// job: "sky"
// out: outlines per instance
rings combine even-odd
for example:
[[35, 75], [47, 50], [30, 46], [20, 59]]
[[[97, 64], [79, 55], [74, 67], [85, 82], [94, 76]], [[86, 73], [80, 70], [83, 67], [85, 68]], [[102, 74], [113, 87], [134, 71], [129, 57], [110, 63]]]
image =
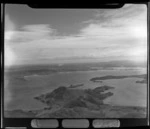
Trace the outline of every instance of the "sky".
[[4, 46], [5, 54], [4, 52], [5, 64], [6, 66], [28, 64], [46, 64], [57, 63], [61, 64], [65, 63], [84, 62], [89, 62], [100, 61], [98, 62], [117, 60], [129, 60], [135, 62], [141, 62], [146, 61], [147, 57], [147, 9], [146, 5], [137, 4], [127, 4], [123, 7], [118, 9], [33, 9], [25, 5], [19, 5], [7, 4], [5, 7], [5, 39]]

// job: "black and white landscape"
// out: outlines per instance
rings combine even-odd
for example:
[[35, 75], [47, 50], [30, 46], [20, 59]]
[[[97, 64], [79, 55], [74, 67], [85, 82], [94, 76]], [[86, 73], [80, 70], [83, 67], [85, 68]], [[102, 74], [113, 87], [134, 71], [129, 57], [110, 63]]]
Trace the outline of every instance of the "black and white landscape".
[[147, 61], [146, 8], [144, 5], [125, 5], [123, 8], [111, 10], [107, 9], [55, 9], [35, 10], [25, 6], [19, 5], [6, 5], [6, 11], [5, 46], [5, 58], [4, 81], [4, 116], [8, 118], [92, 118], [145, 118], [147, 114]]

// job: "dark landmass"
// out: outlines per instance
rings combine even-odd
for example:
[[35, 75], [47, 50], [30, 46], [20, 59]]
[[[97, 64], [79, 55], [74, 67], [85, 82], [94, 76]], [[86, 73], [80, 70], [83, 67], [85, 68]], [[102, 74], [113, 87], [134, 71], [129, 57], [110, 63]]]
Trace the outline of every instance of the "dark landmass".
[[80, 87], [85, 85], [83, 84], [77, 84], [75, 85], [71, 85], [67, 88], [75, 88]]
[[49, 112], [48, 110], [39, 115], [36, 115], [36, 117], [43, 118], [145, 118], [146, 116], [146, 108], [141, 107], [137, 107], [119, 106], [103, 105], [98, 109], [93, 110], [83, 107], [66, 108], [64, 107], [55, 111], [51, 113], [49, 109]]
[[46, 104], [50, 107], [57, 106], [62, 107], [68, 105], [68, 106], [74, 104], [80, 105], [80, 103], [83, 107], [83, 104], [86, 108], [86, 103], [94, 104], [94, 106], [99, 106], [97, 105], [103, 104], [103, 100], [108, 97], [113, 95], [113, 93], [109, 92], [105, 93], [101, 93], [103, 92], [110, 89], [113, 89], [113, 87], [107, 86], [97, 87], [94, 89], [72, 89], [62, 86], [58, 88], [49, 93], [41, 95], [34, 98]]
[[115, 106], [104, 104], [99, 108], [97, 109], [90, 109], [83, 107], [77, 107], [69, 108], [65, 107], [61, 108], [56, 108], [56, 110], [49, 109], [47, 108], [39, 110], [31, 111], [15, 110], [9, 111], [5, 111], [4, 114], [6, 118], [146, 118], [146, 107], [142, 107], [126, 106]]
[[5, 117], [22, 118], [26, 117], [31, 118], [82, 118], [145, 118], [146, 116], [146, 107], [139, 107], [119, 106], [115, 106], [107, 104], [104, 103], [103, 100], [113, 95], [113, 93], [106, 90], [113, 89], [115, 88], [110, 86], [105, 86], [97, 87], [93, 89], [79, 89], [69, 88], [62, 86], [58, 88], [49, 93], [43, 94], [39, 96], [35, 97], [35, 99], [47, 105], [44, 109], [27, 111], [19, 110], [5, 111]]
[[139, 75], [134, 75], [120, 76], [113, 76], [111, 75], [99, 77], [95, 77], [89, 80], [95, 82], [103, 80], [114, 79], [121, 79], [134, 77], [135, 78], [142, 78], [146, 79], [147, 75], [146, 74], [143, 74]]

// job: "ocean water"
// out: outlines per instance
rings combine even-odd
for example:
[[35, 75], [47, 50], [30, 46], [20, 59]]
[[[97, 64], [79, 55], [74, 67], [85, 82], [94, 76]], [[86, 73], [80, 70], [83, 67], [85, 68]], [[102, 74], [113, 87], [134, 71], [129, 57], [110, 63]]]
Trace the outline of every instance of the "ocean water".
[[94, 88], [98, 86], [101, 86], [106, 85], [115, 87], [116, 88], [110, 91], [114, 93], [115, 94], [111, 97], [106, 99], [104, 102], [113, 105], [135, 106], [146, 106], [147, 90], [147, 86], [146, 84], [134, 83], [138, 80], [142, 80], [142, 78], [136, 78], [114, 79], [104, 80], [102, 81], [104, 82], [100, 83], [91, 82], [90, 79], [94, 77], [99, 77], [109, 75], [115, 75], [119, 76], [124, 75], [133, 75], [144, 74], [147, 72], [144, 70], [121, 70], [117, 69], [113, 70], [105, 70], [83, 71], [69, 72], [65, 72], [55, 73], [47, 75], [35, 75], [24, 76], [25, 81], [21, 80], [18, 80], [10, 81], [10, 79], [5, 78], [4, 95], [4, 106], [5, 110], [21, 109], [26, 110], [41, 109], [47, 106], [33, 98], [36, 96], [38, 96], [42, 94], [47, 93], [52, 91], [60, 86], [68, 86], [76, 84], [84, 84], [84, 86], [78, 87], [85, 89], [90, 88]]

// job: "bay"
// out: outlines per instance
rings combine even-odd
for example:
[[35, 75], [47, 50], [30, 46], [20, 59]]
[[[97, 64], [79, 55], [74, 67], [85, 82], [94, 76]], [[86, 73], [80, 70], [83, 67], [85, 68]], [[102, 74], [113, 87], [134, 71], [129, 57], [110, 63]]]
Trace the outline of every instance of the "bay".
[[15, 81], [12, 83], [9, 79], [5, 79], [5, 95], [4, 99], [5, 105], [4, 105], [6, 110], [20, 109], [27, 110], [41, 109], [47, 106], [33, 98], [36, 96], [38, 96], [45, 93], [52, 92], [52, 91], [60, 86], [68, 86], [78, 84], [84, 84], [83, 86], [79, 87], [85, 89], [90, 88], [94, 88], [98, 86], [108, 85], [116, 88], [110, 91], [114, 93], [114, 95], [103, 102], [113, 105], [135, 106], [146, 106], [147, 89], [147, 85], [146, 84], [134, 83], [138, 80], [142, 80], [142, 78], [135, 78], [115, 79], [103, 80], [103, 82], [101, 83], [95, 83], [89, 80], [94, 77], [99, 77], [109, 75], [121, 76], [124, 75], [134, 75], [145, 74], [146, 72], [147, 71], [139, 70], [122, 70], [117, 69], [113, 70], [103, 70], [83, 71], [65, 72], [55, 73], [47, 75], [32, 75], [26, 76], [24, 77], [26, 81]]

